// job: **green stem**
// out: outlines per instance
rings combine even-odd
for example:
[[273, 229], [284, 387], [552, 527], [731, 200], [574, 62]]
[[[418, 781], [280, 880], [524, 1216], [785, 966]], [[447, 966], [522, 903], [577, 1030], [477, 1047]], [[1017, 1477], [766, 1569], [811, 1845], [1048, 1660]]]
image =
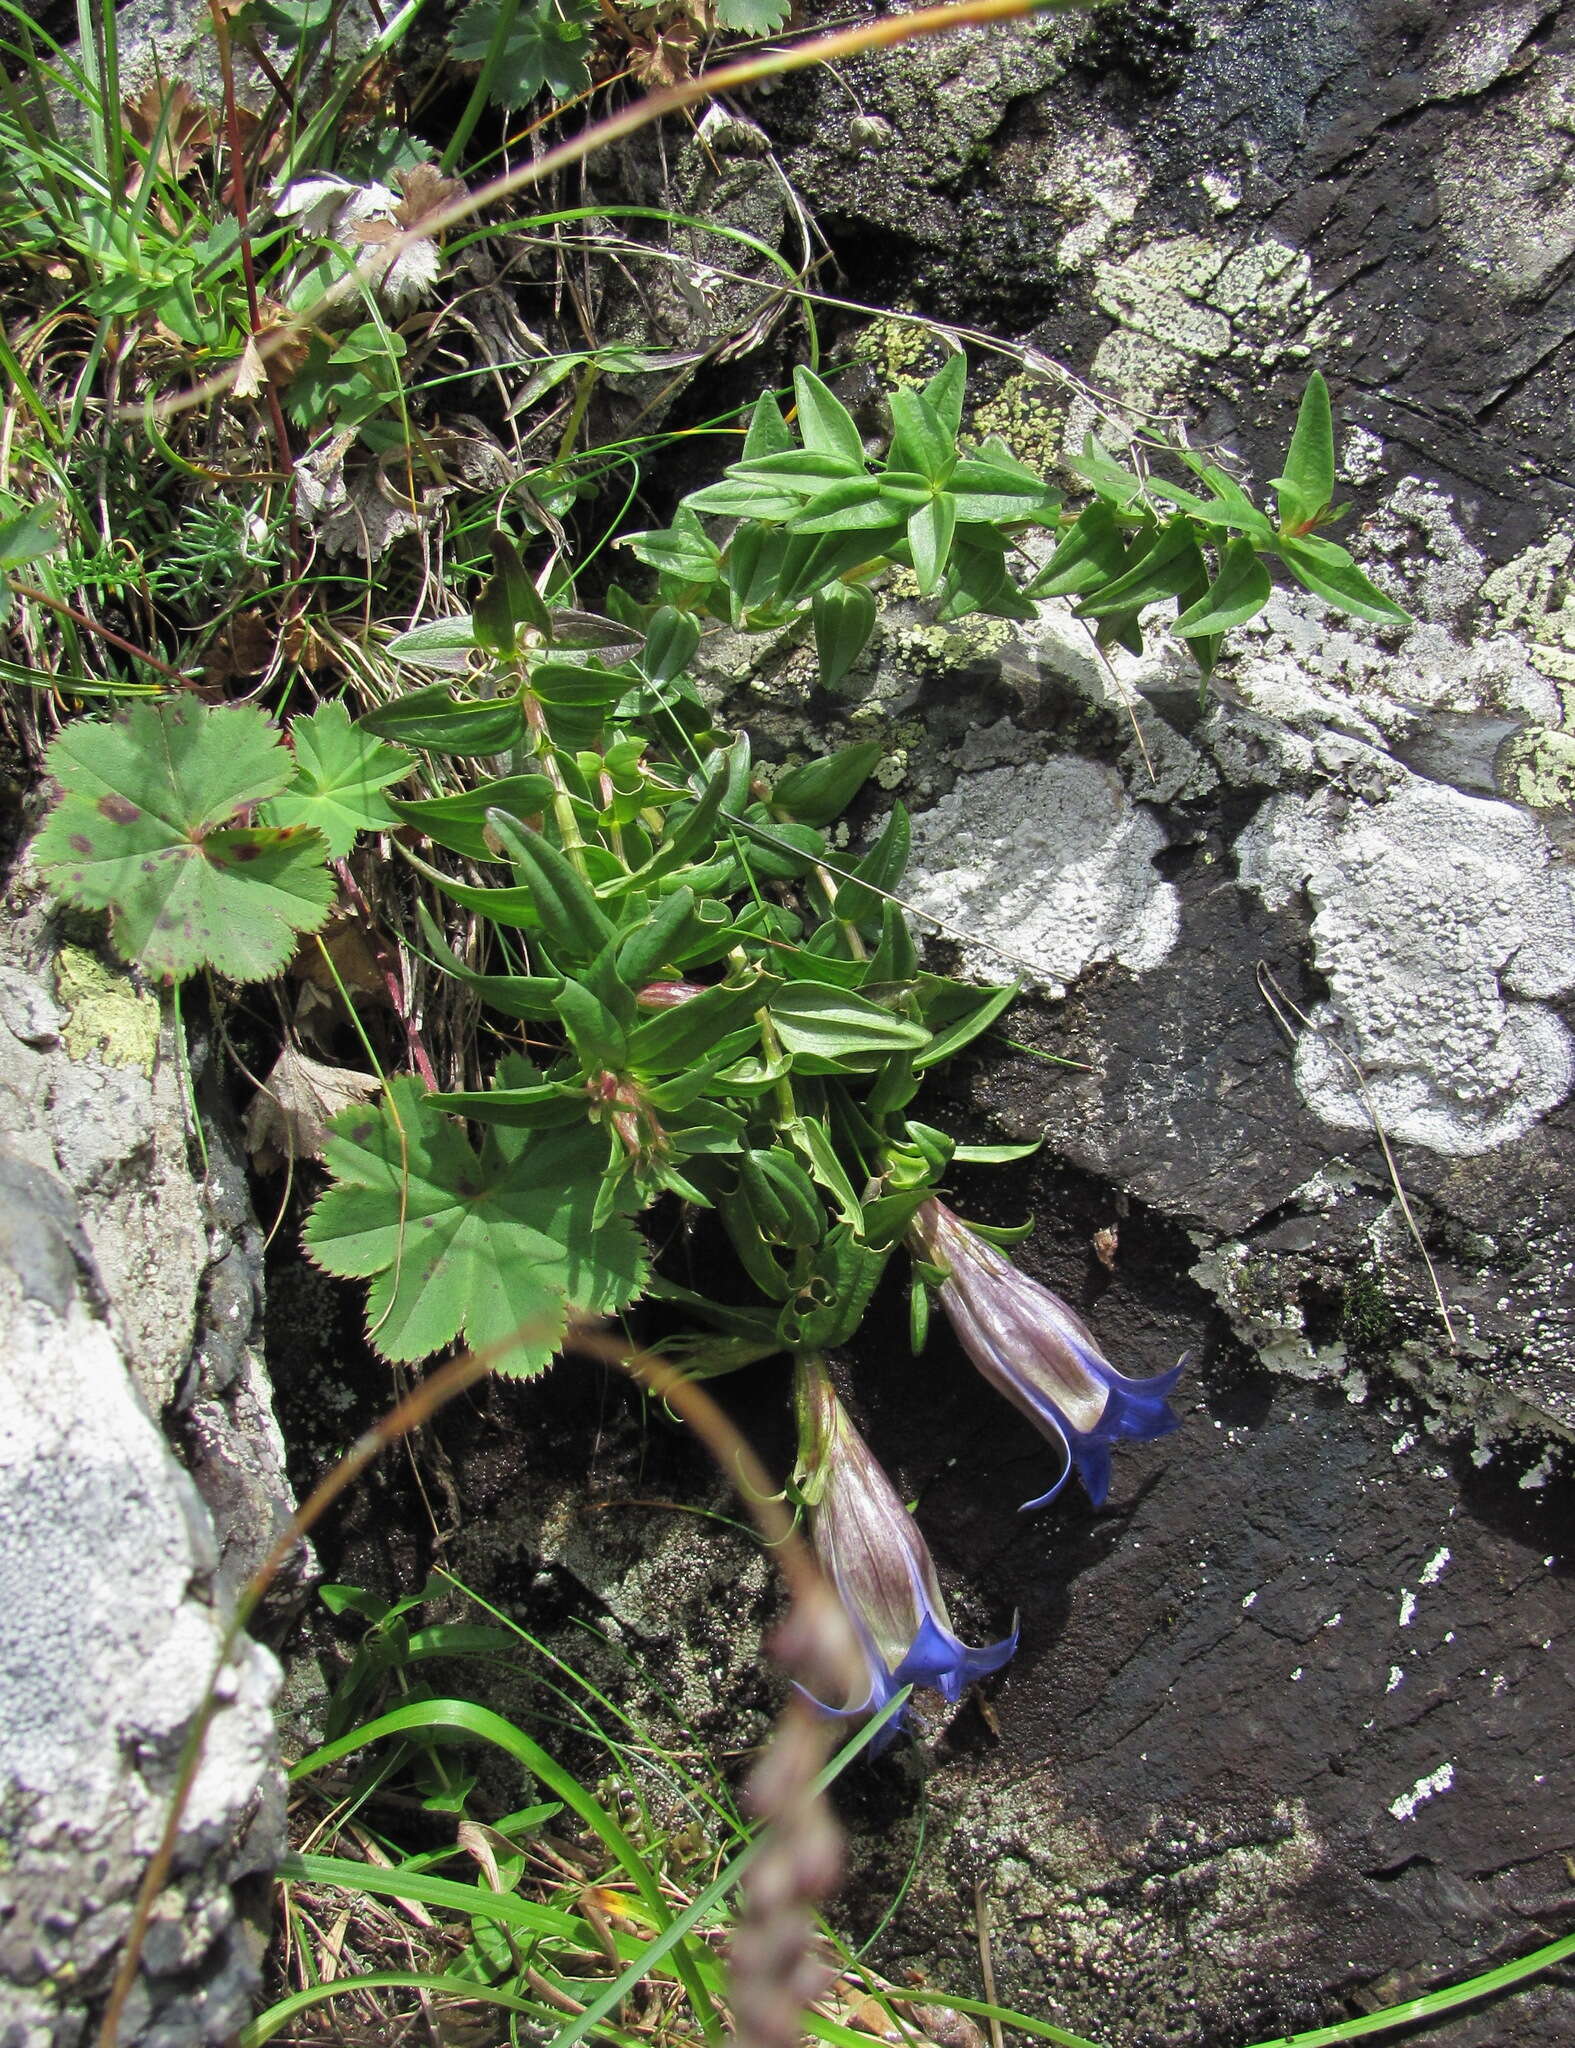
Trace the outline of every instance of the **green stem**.
[[496, 22], [481, 68], [443, 154], [440, 167], [443, 175], [451, 175], [490, 98], [519, 9], [520, 0], [500, 0]]
[[521, 701], [525, 719], [536, 741], [536, 759], [554, 788], [553, 809], [563, 851], [582, 878], [589, 882], [589, 871], [584, 855], [585, 845], [549, 731], [544, 710], [539, 700], [527, 685], [522, 688]]

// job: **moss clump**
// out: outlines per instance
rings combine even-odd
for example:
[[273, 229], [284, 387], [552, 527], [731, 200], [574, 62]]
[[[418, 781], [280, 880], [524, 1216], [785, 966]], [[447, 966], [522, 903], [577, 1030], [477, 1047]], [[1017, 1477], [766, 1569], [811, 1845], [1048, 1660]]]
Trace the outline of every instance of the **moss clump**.
[[1390, 1352], [1403, 1337], [1403, 1327], [1391, 1305], [1377, 1273], [1371, 1268], [1365, 1268], [1354, 1274], [1345, 1287], [1340, 1320], [1340, 1335], [1350, 1352], [1371, 1356]]

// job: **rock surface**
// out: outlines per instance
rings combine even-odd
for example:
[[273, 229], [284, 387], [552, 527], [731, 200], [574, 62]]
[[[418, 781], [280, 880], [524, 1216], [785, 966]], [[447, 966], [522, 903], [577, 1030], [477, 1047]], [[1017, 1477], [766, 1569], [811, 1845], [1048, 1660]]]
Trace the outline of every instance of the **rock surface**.
[[[186, 1741], [218, 1664], [224, 1616], [291, 1510], [281, 1446], [259, 1353], [261, 1245], [237, 1155], [215, 1103], [207, 1104], [207, 1184], [188, 1162], [186, 1087], [159, 1001], [85, 945], [60, 940], [28, 880], [12, 879], [0, 972], [0, 1555], [0, 1722], [3, 1726], [0, 2037], [17, 2048], [66, 2048], [82, 2039], [107, 1993], [146, 1864], [160, 1839]], [[220, 1702], [183, 1820], [172, 1881], [158, 1902], [121, 2038], [186, 2048], [223, 2039], [248, 2016], [266, 1931], [268, 1881], [283, 1847], [283, 1797], [270, 1711], [278, 1671], [268, 1652], [243, 1640], [220, 1679]], [[161, 1420], [180, 1445], [197, 1481], [183, 1470]]]
[[[0, 1613], [0, 1826], [6, 1861], [0, 1881], [0, 2036], [15, 2048], [65, 2048], [80, 2041], [101, 2008], [126, 1937], [140, 1880], [163, 1831], [186, 1743], [218, 1666], [222, 1619], [220, 1562], [207, 1513], [136, 1389], [80, 1219], [64, 1183], [0, 1145]], [[283, 1799], [269, 1711], [278, 1672], [269, 1653], [244, 1641], [219, 1677], [219, 1702], [183, 1815], [172, 1879], [156, 1905], [121, 2038], [162, 2048], [195, 2048], [224, 2038], [248, 2016], [261, 1955], [268, 1879], [283, 1847]]]

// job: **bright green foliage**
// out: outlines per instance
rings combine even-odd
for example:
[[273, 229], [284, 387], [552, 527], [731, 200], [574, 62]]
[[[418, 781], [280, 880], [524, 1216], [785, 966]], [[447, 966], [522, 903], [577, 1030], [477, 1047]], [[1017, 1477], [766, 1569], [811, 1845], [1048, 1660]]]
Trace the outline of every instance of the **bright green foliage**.
[[[463, 1335], [472, 1347], [506, 1344], [497, 1364], [510, 1373], [532, 1373], [548, 1363], [562, 1340], [567, 1305], [592, 1313], [608, 1313], [632, 1301], [645, 1284], [646, 1264], [638, 1234], [625, 1213], [596, 1214], [606, 1147], [586, 1122], [543, 1133], [494, 1127], [477, 1155], [455, 1122], [434, 1111], [417, 1082], [401, 1078], [390, 1085], [387, 1107], [349, 1109], [334, 1120], [325, 1156], [336, 1183], [316, 1204], [304, 1233], [307, 1250], [328, 1272], [369, 1280], [368, 1331], [381, 1353], [394, 1360], [419, 1360]], [[513, 1056], [500, 1065], [496, 1083], [501, 1090], [528, 1086], [536, 1077], [528, 1062]]]
[[[1182, 447], [1148, 450], [1177, 460], [1203, 482], [1207, 496], [1128, 467], [1090, 435], [1074, 468], [1093, 498], [1076, 518], [1063, 513], [1060, 497], [994, 438], [969, 451], [960, 439], [966, 365], [957, 353], [921, 391], [897, 390], [891, 396], [893, 434], [882, 458], [869, 457], [856, 422], [822, 381], [802, 367], [795, 376], [797, 436], [769, 396], [758, 401], [740, 460], [723, 481], [690, 494], [669, 529], [630, 536], [626, 545], [660, 574], [665, 598], [747, 627], [774, 627], [810, 606], [823, 682], [832, 688], [858, 659], [876, 623], [872, 581], [890, 564], [906, 566], [943, 621], [978, 612], [1026, 620], [1039, 597], [1071, 596], [1101, 642], [1142, 651], [1141, 613], [1168, 602], [1205, 675], [1213, 667], [1220, 635], [1260, 611], [1272, 588], [1264, 558], [1277, 558], [1302, 585], [1342, 610], [1378, 623], [1405, 623], [1408, 616], [1369, 581], [1343, 548], [1314, 532], [1344, 510], [1332, 505], [1335, 454], [1329, 393], [1317, 373], [1310, 380], [1278, 493], [1279, 522], [1262, 512], [1224, 470]], [[1037, 528], [1055, 532], [1058, 544], [1036, 575], [1020, 587], [1011, 567], [1012, 551]], [[710, 537], [699, 514], [737, 521], [725, 547]]]
[[1331, 405], [1325, 379], [1316, 369], [1310, 376], [1299, 410], [1298, 420], [1282, 476], [1274, 480], [1282, 530], [1294, 534], [1329, 516], [1335, 481], [1335, 453]]
[[593, 0], [472, 0], [453, 25], [449, 47], [454, 58], [486, 64], [489, 96], [499, 105], [512, 109], [528, 104], [545, 87], [559, 100], [571, 98], [589, 86], [590, 28], [599, 17]]
[[210, 709], [192, 698], [157, 705], [137, 704], [107, 724], [75, 723], [50, 745], [48, 767], [65, 792], [36, 841], [38, 867], [57, 893], [78, 906], [113, 910], [111, 933], [117, 952], [152, 976], [178, 982], [206, 965], [242, 981], [266, 978], [286, 965], [298, 933], [321, 925], [336, 894], [322, 834], [304, 827], [254, 828], [231, 822], [251, 806], [280, 792], [293, 766], [277, 729], [252, 705]]
[[783, 26], [791, 11], [789, 0], [716, 0], [715, 13], [718, 27], [730, 33], [751, 36], [773, 34]]
[[[1335, 462], [1327, 391], [1309, 387], [1272, 519], [1218, 466], [1186, 450], [1154, 451], [1142, 469], [1089, 440], [1077, 466], [1088, 500], [1079, 511], [1000, 444], [963, 438], [965, 359], [958, 353], [920, 390], [893, 393], [890, 444], [877, 455], [834, 392], [808, 369], [796, 374], [793, 423], [765, 396], [754, 406], [739, 458], [661, 531], [629, 544], [657, 572], [653, 601], [613, 592], [605, 618], [551, 603], [512, 540], [500, 533], [470, 613], [415, 626], [387, 649], [412, 685], [353, 721], [333, 703], [292, 723], [293, 760], [259, 712], [190, 702], [135, 710], [118, 726], [75, 726], [56, 745], [52, 766], [68, 789], [39, 849], [55, 887], [76, 901], [116, 907], [117, 941], [157, 973], [270, 973], [288, 956], [293, 930], [320, 922], [332, 892], [323, 857], [351, 851], [358, 833], [403, 825], [397, 842], [426, 900], [418, 904], [428, 964], [455, 977], [539, 1063], [511, 1054], [486, 1086], [432, 1094], [399, 1078], [381, 1108], [348, 1110], [334, 1124], [326, 1156], [333, 1183], [312, 1212], [307, 1241], [329, 1271], [370, 1281], [369, 1337], [389, 1359], [417, 1360], [458, 1341], [509, 1344], [511, 1370], [533, 1370], [552, 1356], [567, 1312], [622, 1308], [650, 1285], [721, 1332], [703, 1367], [849, 1339], [917, 1211], [951, 1171], [954, 1144], [908, 1116], [924, 1077], [1000, 1017], [1015, 990], [979, 989], [925, 973], [899, 902], [911, 829], [900, 803], [857, 857], [840, 859], [828, 835], [875, 770], [881, 746], [865, 740], [773, 782], [756, 776], [747, 738], [719, 731], [689, 675], [708, 616], [749, 629], [811, 626], [823, 683], [835, 685], [860, 658], [879, 617], [876, 588], [892, 567], [905, 569], [942, 615], [1032, 616], [1036, 599], [1074, 602], [1099, 641], [1141, 647], [1141, 618], [1167, 604], [1205, 671], [1232, 630], [1266, 602], [1276, 559], [1311, 588], [1359, 616], [1403, 618], [1344, 551], [1315, 530], [1332, 517]], [[753, 1299], [724, 1307], [663, 1278], [650, 1282], [633, 1216], [658, 1199], [713, 1209], [753, 1290]], [[467, 912], [482, 945], [460, 957], [439, 920], [446, 903]], [[407, 801], [388, 796], [421, 755], [442, 773]], [[1174, 454], [1198, 489], [1152, 474], [1160, 453]], [[487, 0], [492, 34], [527, 17]], [[236, 827], [237, 813], [262, 803], [263, 827]]]
[[0, 623], [8, 616], [12, 606], [12, 596], [5, 579], [7, 573], [48, 555], [60, 546], [60, 536], [50, 512], [41, 508], [23, 505], [6, 494], [0, 494]]
[[358, 833], [396, 826], [401, 818], [381, 792], [410, 774], [416, 758], [401, 747], [388, 745], [353, 725], [342, 702], [329, 702], [314, 713], [293, 720], [290, 732], [296, 763], [295, 777], [285, 791], [266, 807], [265, 821], [272, 825], [314, 827], [323, 834], [333, 858], [347, 855]]

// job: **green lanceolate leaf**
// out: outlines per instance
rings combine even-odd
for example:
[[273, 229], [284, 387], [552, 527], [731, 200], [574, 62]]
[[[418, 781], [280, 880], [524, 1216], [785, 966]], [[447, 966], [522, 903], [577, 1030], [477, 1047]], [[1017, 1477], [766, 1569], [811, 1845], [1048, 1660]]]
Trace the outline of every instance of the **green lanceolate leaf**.
[[498, 653], [509, 656], [516, 650], [520, 628], [529, 628], [548, 641], [553, 637], [553, 618], [531, 579], [517, 549], [501, 530], [492, 536], [494, 574], [484, 587], [474, 610], [474, 630], [479, 643]]
[[1379, 590], [1366, 576], [1343, 547], [1320, 537], [1309, 536], [1301, 538], [1279, 538], [1274, 549], [1304, 588], [1349, 614], [1382, 624], [1410, 624], [1410, 615]]
[[[628, 1304], [643, 1286], [647, 1265], [638, 1234], [626, 1215], [614, 1212], [592, 1228], [606, 1155], [605, 1136], [587, 1124], [545, 1133], [491, 1131], [478, 1157], [457, 1123], [440, 1115], [414, 1080], [393, 1081], [385, 1107], [346, 1110], [331, 1125], [323, 1156], [335, 1183], [316, 1203], [305, 1229], [306, 1248], [315, 1261], [336, 1276], [369, 1279], [368, 1334], [381, 1355], [415, 1362], [463, 1337], [474, 1348], [502, 1344], [499, 1369], [517, 1373], [540, 1370], [561, 1343], [568, 1308], [602, 1315]], [[507, 1087], [534, 1075], [528, 1063], [511, 1056], [499, 1067], [499, 1086]]]
[[[645, 1017], [629, 1034], [627, 1058], [630, 1071], [647, 1076], [678, 1074], [711, 1055], [732, 1034], [748, 1024], [779, 984], [773, 976], [753, 975], [746, 982], [716, 984], [683, 1002]], [[755, 1047], [753, 1039], [731, 1054], [734, 1058]]]
[[840, 1223], [833, 1227], [815, 1257], [809, 1284], [797, 1291], [778, 1316], [778, 1327], [787, 1348], [798, 1350], [823, 1349], [847, 1341], [862, 1321], [890, 1254], [869, 1248], [859, 1240], [850, 1224]]
[[[855, 993], [804, 980], [789, 982], [772, 997], [767, 1007], [773, 1025], [784, 1048], [795, 1056], [795, 1066], [814, 1061], [864, 1060], [879, 1054], [922, 1049], [930, 1040], [925, 1027], [897, 1015]], [[804, 1065], [804, 1071], [816, 1071], [813, 1065]]]
[[949, 433], [934, 407], [918, 392], [899, 388], [889, 394], [894, 430], [890, 458], [891, 468], [916, 471], [932, 487], [944, 487], [958, 461], [955, 433]]
[[1217, 574], [1204, 595], [1180, 614], [1173, 629], [1180, 637], [1209, 637], [1246, 622], [1258, 613], [1268, 601], [1273, 585], [1252, 544], [1242, 537], [1232, 537], [1222, 553]]
[[868, 964], [868, 981], [875, 985], [886, 983], [897, 984], [910, 981], [918, 971], [917, 950], [903, 910], [896, 902], [886, 899], [880, 905], [881, 925], [879, 943]]
[[429, 684], [362, 715], [357, 724], [363, 730], [406, 745], [462, 758], [502, 753], [521, 739], [525, 727], [522, 712], [514, 698], [455, 698], [445, 683]]
[[623, 1069], [627, 1055], [628, 1037], [617, 1016], [590, 988], [570, 978], [564, 982], [557, 1001], [557, 1013], [565, 1035], [585, 1070], [607, 1069], [617, 1073]]
[[892, 507], [881, 483], [872, 478], [858, 477], [838, 481], [811, 498], [789, 522], [794, 534], [806, 534], [876, 530], [889, 526], [893, 519]]
[[862, 437], [852, 416], [819, 377], [801, 365], [795, 371], [794, 380], [798, 425], [805, 449], [814, 453], [837, 456], [863, 470], [865, 459]]
[[[58, 512], [54, 507], [21, 506], [12, 495], [0, 493], [0, 574], [22, 567], [55, 551], [62, 543], [57, 524]], [[9, 616], [13, 596], [8, 585], [0, 580], [0, 621]]]
[[891, 812], [876, 843], [837, 887], [835, 913], [839, 920], [861, 925], [880, 916], [883, 899], [895, 891], [906, 868], [911, 842], [911, 823], [905, 806], [897, 802]]
[[1314, 369], [1304, 392], [1283, 475], [1274, 480], [1282, 530], [1293, 534], [1304, 530], [1329, 508], [1335, 485], [1335, 453], [1331, 407], [1327, 385], [1321, 373]]
[[1123, 467], [1090, 431], [1085, 436], [1083, 453], [1069, 462], [1068, 467], [1092, 488], [1101, 499], [1122, 509], [1130, 508], [1141, 498], [1143, 491], [1142, 480]]
[[994, 1023], [1020, 992], [1020, 983], [1015, 983], [982, 992], [978, 1001], [961, 1015], [942, 1025], [935, 1025], [933, 1041], [913, 1059], [915, 1069], [921, 1071], [954, 1056]]
[[1206, 484], [1213, 496], [1206, 500], [1160, 479], [1150, 479], [1149, 495], [1172, 504], [1205, 523], [1241, 532], [1257, 544], [1267, 545], [1272, 541], [1274, 529], [1268, 518], [1254, 506], [1237, 483], [1224, 471], [1188, 450], [1178, 448], [1171, 452]]
[[814, 631], [822, 685], [828, 689], [836, 687], [868, 645], [875, 626], [878, 608], [873, 593], [864, 586], [838, 582], [815, 594], [812, 603]]
[[922, 396], [935, 415], [943, 431], [954, 443], [960, 430], [967, 378], [966, 358], [960, 349], [950, 355], [943, 367], [932, 376], [924, 387]]
[[873, 771], [882, 754], [881, 742], [871, 740], [858, 743], [788, 771], [776, 782], [771, 793], [771, 809], [781, 815], [815, 827], [827, 827], [840, 816]]
[[939, 583], [948, 563], [957, 516], [956, 501], [946, 494], [939, 494], [912, 514], [907, 523], [907, 540], [921, 596], [931, 595]]
[[1024, 520], [1055, 508], [1058, 496], [1033, 476], [992, 462], [968, 458], [957, 463], [947, 484], [960, 520], [989, 523]]
[[700, 643], [700, 624], [692, 615], [665, 605], [655, 613], [648, 628], [646, 641], [638, 664], [650, 681], [657, 683], [667, 682], [688, 668]]
[[817, 1117], [801, 1116], [783, 1126], [784, 1137], [797, 1146], [807, 1161], [814, 1180], [829, 1193], [842, 1218], [858, 1231], [863, 1227], [863, 1213], [861, 1203], [824, 1122]]
[[359, 832], [384, 829], [399, 824], [400, 817], [382, 791], [412, 772], [416, 758], [402, 748], [387, 745], [363, 729], [352, 725], [343, 702], [333, 701], [308, 716], [294, 719], [289, 730], [297, 769], [290, 785], [265, 807], [264, 822], [276, 826], [308, 826], [320, 830], [334, 858], [348, 854]]
[[562, 976], [490, 975], [472, 969], [454, 954], [425, 904], [417, 902], [416, 913], [425, 937], [441, 968], [470, 987], [482, 1001], [507, 1016], [526, 1021], [549, 1021], [557, 1017], [557, 998], [563, 984]]
[[1032, 599], [1060, 595], [1077, 596], [1104, 585], [1123, 573], [1129, 557], [1124, 531], [1110, 507], [1098, 499], [1082, 513], [1057, 546], [1048, 563], [1028, 584], [1025, 594]]
[[672, 526], [666, 529], [644, 531], [622, 537], [621, 544], [628, 547], [638, 560], [667, 574], [703, 586], [714, 580], [720, 560], [720, 550], [707, 534], [696, 515], [685, 506], [680, 506]]
[[1201, 557], [1194, 525], [1184, 514], [1169, 521], [1145, 552], [1115, 580], [1086, 592], [1079, 607], [1080, 615], [1104, 619], [1138, 611], [1148, 605], [1181, 595], [1201, 573]]
[[469, 613], [427, 622], [397, 637], [389, 643], [387, 651], [391, 658], [409, 665], [456, 674], [468, 672], [471, 655], [477, 644], [474, 622]]
[[321, 925], [335, 896], [335, 881], [323, 864], [328, 848], [320, 833], [297, 825], [275, 829], [230, 826], [226, 821], [284, 788], [294, 766], [276, 730], [254, 706], [207, 707], [192, 698], [157, 704], [139, 703], [108, 724], [75, 723], [51, 743], [46, 764], [64, 792], [36, 841], [37, 864], [51, 888], [70, 903], [113, 912], [111, 934], [118, 953], [154, 977], [179, 982], [206, 965], [242, 981], [266, 978], [286, 965], [298, 933]]
[[543, 932], [566, 964], [590, 962], [614, 936], [614, 929], [586, 881], [557, 847], [542, 835], [524, 830], [504, 811], [490, 810], [486, 820], [532, 895]]
[[416, 828], [435, 843], [474, 861], [498, 859], [497, 843], [486, 835], [486, 811], [499, 808], [520, 822], [539, 818], [551, 808], [556, 789], [547, 776], [535, 773], [489, 781], [446, 798], [415, 800], [391, 799], [397, 821]]

